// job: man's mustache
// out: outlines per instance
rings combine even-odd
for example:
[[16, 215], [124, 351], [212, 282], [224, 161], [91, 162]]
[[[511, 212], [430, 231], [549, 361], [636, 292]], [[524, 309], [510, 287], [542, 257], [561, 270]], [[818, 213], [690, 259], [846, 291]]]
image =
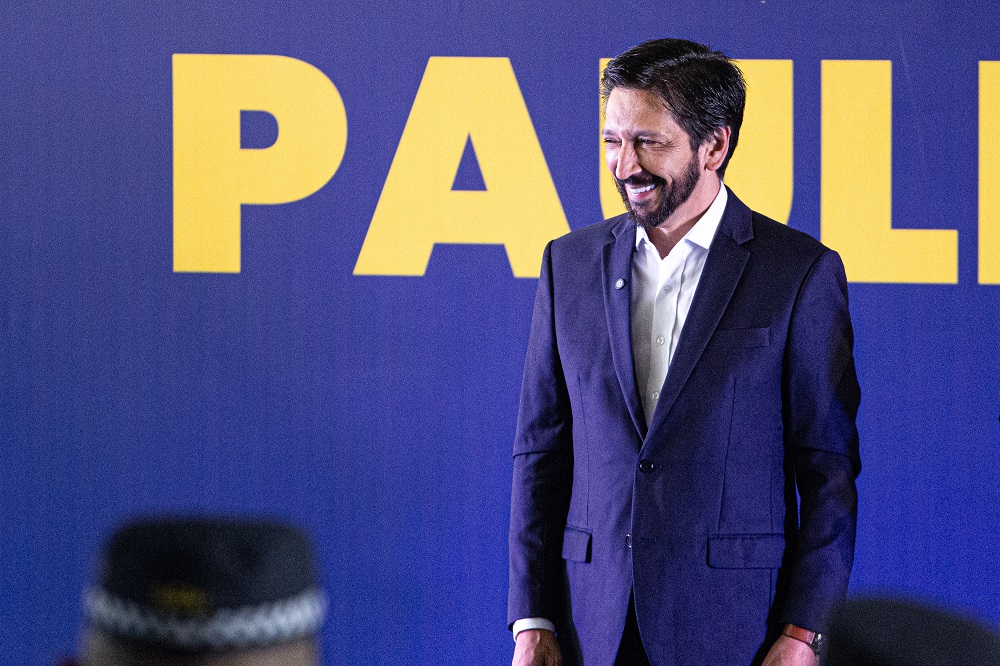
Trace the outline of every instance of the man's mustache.
[[651, 184], [659, 185], [665, 183], [664, 179], [649, 173], [641, 172], [633, 175], [623, 180], [616, 179], [619, 187], [623, 187], [627, 186], [633, 188], [645, 187]]

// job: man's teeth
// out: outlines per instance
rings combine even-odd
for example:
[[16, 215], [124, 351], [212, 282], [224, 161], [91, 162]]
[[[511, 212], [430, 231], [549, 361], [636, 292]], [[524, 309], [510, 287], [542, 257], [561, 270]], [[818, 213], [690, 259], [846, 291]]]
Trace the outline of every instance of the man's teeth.
[[630, 193], [634, 194], [638, 194], [646, 192], [652, 190], [655, 186], [655, 184], [651, 184], [638, 188], [627, 188]]

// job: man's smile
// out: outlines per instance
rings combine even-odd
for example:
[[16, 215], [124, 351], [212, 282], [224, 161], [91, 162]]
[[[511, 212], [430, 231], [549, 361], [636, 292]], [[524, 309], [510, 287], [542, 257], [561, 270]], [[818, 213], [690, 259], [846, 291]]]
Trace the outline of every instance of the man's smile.
[[643, 193], [652, 190], [656, 185], [655, 183], [651, 183], [645, 186], [637, 188], [633, 188], [627, 187], [626, 188], [630, 195], [635, 195]]
[[647, 175], [644, 177], [633, 176], [619, 182], [627, 194], [630, 201], [637, 203], [643, 202], [651, 197], [653, 192], [663, 181], [662, 179], [651, 175]]

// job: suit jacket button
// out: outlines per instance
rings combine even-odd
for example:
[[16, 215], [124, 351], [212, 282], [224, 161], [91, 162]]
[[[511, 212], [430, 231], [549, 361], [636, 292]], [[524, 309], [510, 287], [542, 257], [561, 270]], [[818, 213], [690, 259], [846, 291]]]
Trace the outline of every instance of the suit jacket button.
[[639, 470], [644, 473], [648, 473], [654, 470], [655, 466], [653, 462], [646, 459], [644, 459], [639, 462]]
[[632, 547], [632, 538], [630, 534], [626, 534], [625, 538], [625, 542], [627, 547], [630, 548]]

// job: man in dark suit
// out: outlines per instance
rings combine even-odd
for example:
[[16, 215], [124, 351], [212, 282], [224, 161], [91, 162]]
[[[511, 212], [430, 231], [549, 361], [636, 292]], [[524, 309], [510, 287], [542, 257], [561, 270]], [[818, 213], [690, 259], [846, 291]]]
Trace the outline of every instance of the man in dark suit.
[[611, 61], [602, 77], [606, 158], [629, 212], [554, 240], [544, 253], [527, 355], [514, 453], [508, 620], [516, 636], [514, 664], [808, 664], [815, 664], [828, 613], [846, 592], [854, 551], [859, 455], [855, 419], [859, 401], [844, 270], [838, 255], [810, 237], [749, 210], [721, 181], [737, 142], [745, 98], [743, 77], [727, 56], [686, 40], [657, 40], [637, 46]]

